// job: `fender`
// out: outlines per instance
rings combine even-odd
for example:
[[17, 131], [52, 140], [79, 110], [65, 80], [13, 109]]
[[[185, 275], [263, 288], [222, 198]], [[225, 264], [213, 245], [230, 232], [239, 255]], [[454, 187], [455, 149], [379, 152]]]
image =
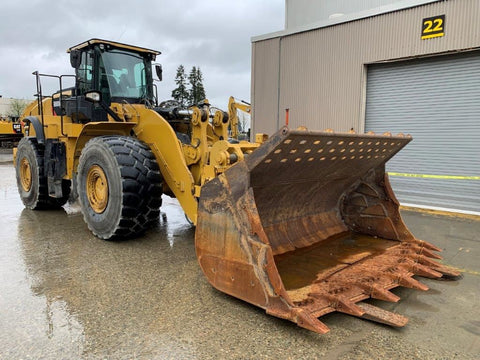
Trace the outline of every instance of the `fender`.
[[40, 121], [37, 116], [29, 116], [23, 119], [24, 123], [25, 122], [31, 123], [33, 125], [38, 143], [44, 145], [45, 143], [45, 135], [42, 123]]
[[72, 161], [67, 161], [67, 172], [71, 178], [76, 170], [81, 152], [86, 143], [93, 137], [109, 135], [131, 136], [133, 129], [138, 123], [133, 122], [93, 122], [85, 124], [77, 138], [72, 152], [71, 151]]

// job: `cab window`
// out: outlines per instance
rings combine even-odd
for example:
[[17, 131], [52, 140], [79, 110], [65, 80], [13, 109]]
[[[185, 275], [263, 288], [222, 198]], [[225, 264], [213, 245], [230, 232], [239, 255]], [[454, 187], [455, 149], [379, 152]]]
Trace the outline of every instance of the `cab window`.
[[108, 87], [111, 98], [143, 99], [147, 96], [147, 92], [145, 64], [145, 60], [141, 57], [137, 55], [119, 50], [112, 50], [101, 54], [100, 71], [101, 91], [103, 92], [102, 88]]
[[82, 54], [81, 61], [80, 65], [77, 70], [77, 79], [78, 87], [80, 94], [84, 94], [84, 93], [93, 89], [93, 64], [94, 58], [93, 53], [89, 51], [90, 52], [83, 52]]

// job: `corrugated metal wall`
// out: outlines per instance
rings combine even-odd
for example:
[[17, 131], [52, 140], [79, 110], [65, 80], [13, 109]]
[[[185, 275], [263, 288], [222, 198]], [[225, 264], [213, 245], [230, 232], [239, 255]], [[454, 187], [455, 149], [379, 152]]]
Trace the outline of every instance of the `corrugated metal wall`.
[[[278, 86], [279, 72], [279, 67], [280, 39], [276, 38], [268, 41], [258, 43], [258, 46], [254, 46], [252, 52], [252, 77], [259, 80], [252, 83], [252, 93], [257, 94], [261, 94], [261, 101], [257, 104], [261, 109], [258, 117], [257, 124], [262, 128], [262, 132], [270, 134], [278, 130], [278, 102], [280, 90]], [[252, 108], [256, 108], [255, 101], [255, 97], [252, 95]], [[260, 114], [268, 114], [268, 116], [263, 116]], [[253, 125], [253, 117], [252, 115], [252, 127]]]
[[411, 61], [371, 65], [368, 70], [366, 117], [366, 130], [381, 133], [387, 131], [409, 133], [413, 136], [413, 141], [403, 150], [387, 163], [387, 171], [397, 173], [390, 177], [392, 185], [399, 200], [405, 203], [471, 211], [480, 213], [480, 180], [474, 180], [480, 173], [480, 51]]
[[[365, 64], [383, 61], [427, 55], [480, 47], [480, 0], [452, 0], [443, 1], [324, 28], [261, 41], [253, 42], [252, 81], [253, 131], [271, 134], [275, 130], [279, 129], [284, 122], [284, 110], [290, 108], [290, 127], [304, 125], [313, 129], [332, 128], [337, 131], [348, 131], [351, 127], [360, 132], [364, 130], [364, 124], [366, 73]], [[420, 40], [422, 19], [442, 14], [446, 15], [446, 33], [444, 37], [427, 40]]]

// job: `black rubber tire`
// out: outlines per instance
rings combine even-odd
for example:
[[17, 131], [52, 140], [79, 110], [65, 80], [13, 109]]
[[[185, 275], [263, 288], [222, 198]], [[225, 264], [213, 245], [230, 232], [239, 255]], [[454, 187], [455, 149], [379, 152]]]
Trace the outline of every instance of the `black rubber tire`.
[[[160, 211], [162, 190], [162, 179], [156, 159], [148, 146], [135, 138], [122, 136], [100, 136], [88, 141], [81, 153], [77, 173], [77, 190], [85, 222], [90, 230], [98, 237], [106, 240], [132, 237], [140, 234], [158, 220]], [[103, 170], [108, 186], [108, 196], [105, 208], [94, 210], [87, 194], [87, 181], [89, 170], [96, 166]]]
[[[22, 201], [26, 207], [33, 210], [50, 209], [54, 209], [59, 208], [67, 202], [70, 192], [71, 184], [69, 180], [62, 180], [62, 186], [63, 194], [62, 198], [53, 198], [48, 195], [48, 191], [47, 178], [44, 174], [44, 150], [43, 146], [37, 143], [36, 139], [32, 138], [22, 138], [18, 145], [15, 166], [16, 171], [17, 187]], [[31, 185], [28, 191], [22, 185], [20, 170], [23, 158], [30, 164], [31, 178]]]

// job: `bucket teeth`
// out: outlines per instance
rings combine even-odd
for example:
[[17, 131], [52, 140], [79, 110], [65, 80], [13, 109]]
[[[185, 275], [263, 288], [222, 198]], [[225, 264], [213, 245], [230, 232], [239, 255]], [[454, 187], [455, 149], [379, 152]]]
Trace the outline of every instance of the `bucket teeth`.
[[428, 278], [440, 278], [445, 273], [454, 274], [454, 271], [432, 259], [434, 252], [418, 242], [403, 242], [388, 249], [385, 253], [370, 257], [328, 275], [313, 283], [313, 287], [305, 302], [297, 302], [296, 306], [300, 307], [313, 316], [322, 316], [330, 312], [336, 311], [397, 327], [404, 326], [409, 320], [405, 317], [360, 301], [369, 298], [392, 302], [398, 302], [401, 298], [389, 290], [398, 286], [425, 291], [429, 289], [426, 285], [411, 277], [416, 275]]
[[420, 255], [417, 259], [418, 263], [426, 266], [446, 276], [452, 277], [455, 278], [461, 276], [460, 272], [448, 266], [443, 265], [422, 255]]
[[385, 289], [380, 286], [371, 285], [373, 286], [371, 286], [370, 296], [375, 299], [387, 301], [392, 302], [398, 302], [400, 299], [400, 297]]
[[362, 316], [365, 312], [353, 302], [341, 296], [319, 293], [310, 293], [309, 296], [317, 299], [326, 300], [329, 302], [329, 306], [336, 311], [348, 314], [355, 316]]
[[429, 287], [416, 280], [409, 276], [399, 276], [398, 280], [398, 284], [403, 287], [415, 289], [425, 291], [429, 290]]
[[423, 255], [418, 255], [416, 259], [417, 262], [423, 265], [425, 265], [429, 267], [437, 269], [443, 266], [439, 264], [439, 263]]
[[444, 276], [452, 278], [457, 278], [461, 277], [461, 272], [455, 270], [447, 266], [442, 265], [440, 264], [436, 264], [438, 265], [434, 268], [439, 272], [441, 272]]
[[358, 306], [353, 302], [345, 300], [339, 299], [336, 303], [336, 310], [343, 313], [349, 314], [355, 316], [362, 316], [365, 312]]
[[302, 310], [298, 310], [296, 316], [297, 314], [296, 319], [297, 325], [307, 329], [321, 334], [325, 334], [329, 332], [331, 330], [325, 324], [307, 312]]
[[428, 257], [436, 259], [441, 259], [443, 258], [439, 255], [428, 249], [424, 247], [418, 252], [416, 253], [421, 254], [422, 254]]
[[428, 278], [441, 278], [443, 274], [439, 272], [418, 263], [413, 266], [412, 271], [415, 275], [417, 275]]
[[442, 257], [434, 252], [428, 248], [424, 246], [422, 246], [423, 244], [414, 243], [408, 242], [403, 242], [401, 246], [401, 249], [405, 250], [405, 255], [407, 252], [411, 252], [418, 255], [423, 255], [430, 258], [438, 259], [442, 259]]
[[441, 252], [443, 250], [426, 241], [420, 240], [416, 240], [417, 244], [418, 244], [423, 247], [433, 251]]
[[388, 311], [367, 303], [360, 302], [356, 305], [364, 311], [364, 314], [361, 316], [362, 318], [392, 326], [397, 327], [402, 327], [406, 325], [409, 319], [399, 314], [393, 313]]
[[[422, 255], [415, 255], [399, 259], [399, 265], [404, 269], [413, 274], [428, 278], [442, 278], [442, 273], [436, 270], [435, 262], [430, 260]], [[418, 260], [421, 258], [428, 259], [427, 264], [427, 266], [423, 264]]]

